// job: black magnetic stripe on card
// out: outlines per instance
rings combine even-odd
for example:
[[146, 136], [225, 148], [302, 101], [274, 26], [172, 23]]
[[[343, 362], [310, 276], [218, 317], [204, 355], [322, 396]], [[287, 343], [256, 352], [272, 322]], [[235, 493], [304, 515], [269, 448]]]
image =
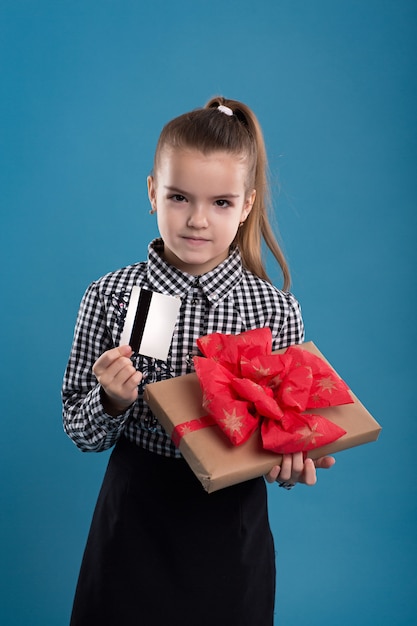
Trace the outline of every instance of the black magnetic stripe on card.
[[142, 339], [146, 323], [153, 292], [141, 288], [138, 303], [135, 318], [133, 326], [129, 345], [135, 353], [139, 353]]

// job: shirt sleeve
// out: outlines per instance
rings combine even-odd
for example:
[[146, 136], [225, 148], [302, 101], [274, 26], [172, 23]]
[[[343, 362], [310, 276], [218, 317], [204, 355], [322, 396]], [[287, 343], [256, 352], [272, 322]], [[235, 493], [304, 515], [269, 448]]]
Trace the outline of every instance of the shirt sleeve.
[[85, 293], [81, 303], [75, 328], [73, 342], [67, 367], [65, 372], [62, 391], [63, 409], [63, 420], [64, 430], [77, 446], [84, 451], [101, 451], [109, 448], [114, 445], [122, 432], [129, 416], [130, 410], [117, 417], [113, 417], [106, 414], [101, 400], [100, 387], [92, 371], [93, 364], [101, 354], [114, 346], [111, 334], [106, 323], [106, 312], [96, 283], [92, 283]]
[[303, 343], [304, 339], [304, 326], [302, 317], [300, 304], [292, 294], [288, 292], [281, 292], [281, 296], [283, 299], [283, 306], [284, 316], [283, 323], [280, 323], [279, 331], [277, 334], [273, 333], [273, 342], [272, 349], [275, 350], [285, 348], [291, 345]]

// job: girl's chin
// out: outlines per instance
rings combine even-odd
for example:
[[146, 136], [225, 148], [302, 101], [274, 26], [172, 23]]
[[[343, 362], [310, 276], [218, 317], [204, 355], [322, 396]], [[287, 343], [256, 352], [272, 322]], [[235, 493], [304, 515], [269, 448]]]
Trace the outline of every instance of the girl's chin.
[[224, 261], [228, 257], [229, 250], [220, 253], [212, 255], [212, 250], [207, 249], [211, 242], [204, 240], [194, 240], [184, 239], [185, 245], [177, 245], [170, 247], [165, 241], [164, 252], [164, 257], [166, 262], [187, 273], [194, 275], [198, 275], [206, 273]]
[[208, 272], [215, 268], [218, 265], [223, 262], [224, 258], [223, 256], [214, 258], [209, 257], [205, 255], [196, 255], [176, 254], [170, 253], [172, 254], [164, 255], [165, 259], [169, 264], [186, 273], [193, 275], [200, 275]]

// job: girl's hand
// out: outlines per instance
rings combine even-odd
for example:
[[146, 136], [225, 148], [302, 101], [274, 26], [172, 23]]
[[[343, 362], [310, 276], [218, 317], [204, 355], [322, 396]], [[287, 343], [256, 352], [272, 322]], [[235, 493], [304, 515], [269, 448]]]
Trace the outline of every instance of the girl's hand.
[[335, 461], [334, 457], [328, 456], [322, 457], [314, 461], [309, 458], [305, 459], [302, 452], [291, 454], [284, 454], [281, 465], [274, 466], [271, 470], [265, 477], [266, 481], [273, 484], [276, 480], [292, 484], [299, 483], [303, 483], [310, 486], [314, 485], [317, 481], [316, 468], [328, 469], [334, 465]]
[[142, 373], [136, 370], [130, 359], [132, 352], [130, 346], [124, 345], [104, 352], [95, 363], [93, 367], [93, 372], [102, 388], [102, 400], [105, 411], [112, 416], [116, 416], [125, 412], [128, 407], [135, 402], [138, 396], [138, 386], [142, 379]]

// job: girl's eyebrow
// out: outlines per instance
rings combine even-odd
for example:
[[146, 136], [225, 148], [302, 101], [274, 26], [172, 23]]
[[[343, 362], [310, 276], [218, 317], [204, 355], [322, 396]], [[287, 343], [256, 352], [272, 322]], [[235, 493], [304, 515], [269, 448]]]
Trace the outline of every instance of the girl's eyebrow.
[[[168, 191], [182, 195], [186, 197], [191, 197], [189, 196], [193, 195], [188, 192], [175, 187], [165, 185], [164, 188]], [[226, 193], [224, 194], [217, 194], [212, 198], [222, 199], [235, 198], [239, 198], [241, 194]]]
[[186, 196], [189, 195], [187, 192], [182, 190], [177, 187], [169, 186], [165, 185], [164, 188], [168, 191], [175, 193], [179, 193], [177, 194], [182, 195]]

